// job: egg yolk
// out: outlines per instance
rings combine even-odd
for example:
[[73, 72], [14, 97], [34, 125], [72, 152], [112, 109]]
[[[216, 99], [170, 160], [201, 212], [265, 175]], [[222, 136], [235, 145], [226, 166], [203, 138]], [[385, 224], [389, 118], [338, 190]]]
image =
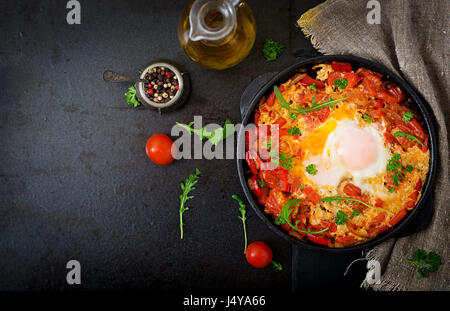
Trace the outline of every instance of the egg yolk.
[[348, 128], [344, 135], [341, 135], [337, 140], [337, 149], [339, 157], [345, 167], [351, 170], [357, 171], [366, 169], [376, 162], [378, 157], [378, 146], [377, 142], [371, 133], [362, 129], [356, 128]]

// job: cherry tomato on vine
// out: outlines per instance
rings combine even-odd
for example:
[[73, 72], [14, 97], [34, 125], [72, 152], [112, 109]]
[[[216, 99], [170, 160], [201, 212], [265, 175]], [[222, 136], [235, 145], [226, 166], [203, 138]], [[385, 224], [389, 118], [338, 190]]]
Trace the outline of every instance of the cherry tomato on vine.
[[257, 268], [264, 268], [272, 262], [273, 254], [271, 249], [265, 242], [257, 241], [252, 243], [247, 247], [246, 254], [246, 258], [249, 264]]
[[159, 165], [167, 165], [173, 162], [174, 158], [172, 154], [172, 150], [173, 142], [170, 137], [164, 134], [155, 134], [147, 140], [146, 147], [146, 152], [149, 158], [155, 163]]

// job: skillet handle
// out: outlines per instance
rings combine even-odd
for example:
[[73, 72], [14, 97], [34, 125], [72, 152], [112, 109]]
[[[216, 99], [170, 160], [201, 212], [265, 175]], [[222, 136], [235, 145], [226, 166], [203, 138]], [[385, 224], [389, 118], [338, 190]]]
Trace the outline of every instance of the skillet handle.
[[241, 96], [240, 103], [240, 111], [242, 119], [245, 117], [248, 111], [250, 105], [252, 101], [257, 93], [276, 73], [277, 72], [269, 72], [255, 78], [250, 84], [246, 87]]

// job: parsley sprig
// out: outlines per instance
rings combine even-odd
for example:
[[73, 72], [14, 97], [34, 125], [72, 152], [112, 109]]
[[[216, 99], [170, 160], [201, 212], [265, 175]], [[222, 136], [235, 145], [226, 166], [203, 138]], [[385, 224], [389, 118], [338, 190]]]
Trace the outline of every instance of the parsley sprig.
[[291, 169], [292, 167], [292, 157], [294, 156], [288, 157], [283, 153], [281, 153], [279, 159], [279, 165], [284, 168], [287, 169]]
[[287, 130], [289, 135], [294, 136], [299, 135], [300, 133], [300, 129], [296, 126], [295, 126], [291, 128], [287, 128], [289, 129]]
[[283, 45], [274, 41], [271, 39], [266, 39], [263, 48], [263, 54], [267, 61], [273, 61], [277, 59], [283, 52]]
[[133, 85], [129, 87], [127, 92], [124, 94], [127, 102], [130, 106], [137, 107], [141, 105], [136, 93], [136, 89], [134, 85]]
[[336, 214], [335, 219], [335, 224], [338, 225], [344, 225], [346, 223], [349, 216], [341, 211], [340, 209]]
[[318, 104], [313, 96], [312, 100], [313, 106], [309, 108], [302, 108], [298, 103], [297, 105], [297, 109], [291, 107], [289, 103], [285, 100], [278, 88], [277, 86], [274, 86], [274, 92], [276, 96], [276, 98], [280, 101], [280, 105], [281, 107], [297, 113], [305, 114], [311, 111], [318, 110], [328, 106], [331, 107], [336, 103], [347, 99], [345, 98], [335, 99], [331, 99], [322, 103]]
[[409, 263], [411, 263], [417, 266], [418, 278], [420, 279], [428, 276], [430, 272], [435, 272], [442, 263], [441, 258], [437, 253], [431, 251], [427, 253], [424, 249], [417, 249], [414, 254], [413, 258], [404, 260]]
[[233, 196], [232, 194], [232, 198], [238, 201], [239, 207], [239, 211], [241, 212], [241, 216], [238, 216], [239, 220], [240, 218], [243, 224], [244, 238], [244, 254], [246, 253], [247, 247], [247, 241], [246, 222], [246, 205], [238, 195], [234, 194]]
[[308, 174], [313, 175], [313, 176], [317, 174], [318, 171], [315, 164], [310, 164], [305, 168]]
[[348, 219], [352, 219], [356, 216], [360, 214], [359, 210], [355, 208], [350, 216], [346, 214], [340, 210], [336, 213], [335, 220], [335, 224], [338, 225], [344, 225], [347, 221]]
[[180, 185], [183, 192], [179, 197], [180, 199], [179, 220], [180, 224], [180, 238], [183, 239], [183, 225], [184, 227], [183, 218], [183, 213], [189, 209], [185, 204], [187, 200], [194, 198], [194, 196], [189, 196], [189, 193], [197, 188], [193, 187], [197, 184], [200, 173], [201, 174], [200, 170], [196, 167], [196, 172], [189, 175], [184, 184], [182, 182]]
[[300, 220], [297, 220], [293, 225], [290, 220], [290, 215], [293, 211], [293, 207], [298, 204], [301, 200], [302, 199], [292, 199], [294, 200], [289, 200], [282, 208], [280, 212], [278, 217], [275, 220], [275, 224], [279, 225], [282, 224], [287, 224], [295, 230], [301, 232], [308, 234], [319, 234], [324, 232], [328, 230], [330, 228], [326, 228], [322, 230], [314, 232], [310, 230], [310, 228], [306, 229], [302, 225], [299, 229], [299, 226]]
[[315, 83], [313, 83], [310, 85], [306, 87], [314, 91], [315, 92], [317, 92], [317, 90], [315, 86]]
[[342, 201], [347, 202], [347, 205], [350, 202], [356, 202], [361, 204], [367, 207], [393, 215], [394, 214], [390, 211], [383, 209], [375, 207], [364, 202], [360, 200], [352, 198], [347, 197], [333, 196], [328, 196], [330, 197], [325, 197], [320, 199], [320, 202], [331, 202], [336, 201], [338, 204], [342, 202]]
[[368, 122], [369, 123], [373, 122], [372, 121], [372, 118], [368, 115], [369, 114], [363, 113], [362, 118]]
[[[401, 178], [401, 180], [405, 179], [405, 174], [402, 172], [410, 172], [414, 169], [411, 165], [403, 166], [400, 162], [400, 154], [396, 153], [394, 153], [392, 157], [389, 160], [387, 166], [387, 171], [391, 171], [393, 172], [392, 179], [395, 186], [398, 187], [399, 185], [399, 181]], [[390, 189], [389, 187], [389, 192], [393, 192], [395, 189], [391, 187]]]
[[334, 80], [334, 85], [340, 89], [345, 89], [348, 84], [348, 83], [347, 79], [343, 78], [342, 79], [338, 79]]

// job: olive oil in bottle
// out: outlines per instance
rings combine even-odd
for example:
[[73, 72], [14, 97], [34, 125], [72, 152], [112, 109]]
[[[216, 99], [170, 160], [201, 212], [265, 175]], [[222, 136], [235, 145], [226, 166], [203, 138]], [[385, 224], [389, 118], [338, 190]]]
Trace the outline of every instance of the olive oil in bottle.
[[179, 40], [186, 54], [196, 63], [207, 68], [215, 69], [219, 70], [231, 67], [241, 62], [249, 53], [255, 41], [256, 27], [252, 11], [248, 5], [243, 1], [235, 0], [194, 0], [185, 8], [180, 19], [178, 30], [178, 34]]

